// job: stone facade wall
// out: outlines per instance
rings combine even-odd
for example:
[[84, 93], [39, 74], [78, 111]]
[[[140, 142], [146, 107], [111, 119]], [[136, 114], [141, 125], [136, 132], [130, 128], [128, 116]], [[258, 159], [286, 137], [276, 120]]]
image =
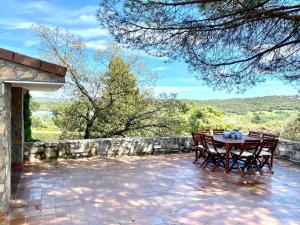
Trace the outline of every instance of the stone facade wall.
[[59, 76], [51, 73], [45, 72], [29, 67], [14, 63], [4, 60], [0, 59], [0, 79], [2, 80], [6, 80], [15, 81], [13, 80], [22, 81], [31, 81], [52, 82], [64, 82], [65, 78], [63, 76]]
[[10, 109], [11, 89], [10, 85], [6, 85], [0, 81], [0, 215], [5, 212], [8, 206], [8, 202], [10, 195], [10, 188], [11, 164], [10, 166], [11, 160], [11, 127], [10, 123], [11, 115]]
[[300, 142], [294, 141], [284, 140], [280, 140], [277, 148], [275, 152], [276, 157], [279, 158], [284, 159], [295, 162], [300, 163]]
[[23, 88], [13, 87], [11, 89], [11, 128], [12, 126], [11, 133], [12, 142], [11, 145], [11, 156], [12, 166], [13, 168], [22, 167], [23, 165], [23, 158], [24, 154], [23, 150], [24, 140], [24, 133], [23, 112]]
[[105, 157], [114, 157], [128, 155], [140, 155], [161, 153], [184, 152], [190, 152], [193, 148], [193, 142], [191, 137], [186, 137], [181, 136], [177, 137], [163, 137], [143, 138], [139, 137], [133, 138], [107, 138], [99, 139], [77, 140], [68, 141], [48, 142], [43, 142], [25, 143], [24, 153], [26, 158], [30, 160], [39, 159], [53, 159], [64, 158], [62, 159], [89, 157], [98, 155]]
[[[10, 196], [11, 186], [10, 182], [11, 180], [11, 159], [13, 154], [13, 159], [17, 159], [19, 165], [21, 165], [23, 160], [22, 148], [23, 146], [23, 141], [20, 137], [18, 140], [14, 139], [13, 146], [14, 150], [12, 154], [11, 139], [11, 132], [18, 137], [22, 134], [22, 130], [23, 116], [22, 109], [17, 106], [21, 107], [22, 99], [13, 99], [13, 103], [15, 107], [13, 107], [13, 113], [19, 112], [19, 117], [13, 116], [13, 124], [11, 124], [11, 113], [12, 109], [11, 104], [11, 96], [12, 88], [10, 84], [4, 81], [27, 81], [64, 83], [65, 77], [43, 71], [6, 60], [0, 59], [0, 215], [6, 212]], [[20, 94], [17, 98], [22, 96]]]
[[[183, 136], [179, 136], [177, 137], [162, 137], [144, 138], [140, 137], [132, 138], [107, 138], [99, 139], [77, 140], [50, 142], [43, 142], [25, 143], [25, 151], [24, 149], [25, 158], [30, 160], [43, 159], [56, 159], [83, 158], [95, 156], [112, 157], [135, 155], [140, 155], [164, 153], [189, 152], [193, 150], [194, 148], [193, 142], [191, 137]], [[292, 161], [300, 163], [300, 142], [280, 140], [275, 153], [276, 158], [286, 159]]]

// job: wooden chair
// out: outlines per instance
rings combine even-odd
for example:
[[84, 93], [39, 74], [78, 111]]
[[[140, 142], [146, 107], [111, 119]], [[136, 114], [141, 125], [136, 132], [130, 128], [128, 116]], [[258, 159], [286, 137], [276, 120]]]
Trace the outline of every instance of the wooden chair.
[[197, 132], [198, 133], [193, 132], [192, 135], [193, 140], [195, 145], [195, 160], [192, 162], [195, 163], [202, 157], [205, 159], [206, 158], [205, 151], [206, 149], [203, 143], [202, 134]]
[[277, 136], [273, 134], [265, 133], [262, 134], [262, 139], [265, 140], [265, 139], [269, 140], [273, 140], [277, 138]]
[[245, 140], [245, 141], [241, 146], [240, 150], [236, 150], [231, 152], [233, 163], [230, 168], [230, 171], [232, 168], [233, 170], [235, 165], [237, 165], [237, 168], [242, 176], [244, 176], [244, 172], [247, 167], [247, 171], [251, 168], [255, 175], [255, 171], [258, 170], [261, 175], [261, 171], [260, 167], [258, 164], [257, 157], [256, 157], [259, 150], [261, 144], [261, 140]]
[[261, 132], [253, 131], [249, 131], [249, 132], [248, 136], [251, 137], [257, 138], [261, 138], [261, 134], [262, 136]]
[[225, 167], [225, 163], [224, 163], [226, 155], [226, 150], [221, 148], [221, 149], [216, 147], [216, 142], [214, 141], [212, 136], [206, 134], [202, 134], [203, 141], [206, 149], [207, 156], [204, 162], [204, 166], [205, 168], [208, 164], [212, 162], [214, 166], [213, 167], [212, 171], [215, 171], [216, 168], [221, 166]]
[[224, 131], [223, 129], [214, 129], [213, 131], [213, 135], [223, 135]]
[[199, 133], [210, 134], [210, 129], [200, 129], [196, 132]]
[[278, 143], [278, 139], [264, 139], [261, 144], [260, 149], [256, 157], [259, 164], [260, 169], [262, 170], [265, 165], [267, 165], [271, 173], [273, 173], [273, 169], [272, 171], [273, 165], [273, 156], [276, 149]]
[[[214, 129], [213, 131], [213, 135], [223, 135], [224, 131], [225, 130], [219, 129]], [[216, 147], [221, 148], [225, 145], [219, 142], [216, 142]]]

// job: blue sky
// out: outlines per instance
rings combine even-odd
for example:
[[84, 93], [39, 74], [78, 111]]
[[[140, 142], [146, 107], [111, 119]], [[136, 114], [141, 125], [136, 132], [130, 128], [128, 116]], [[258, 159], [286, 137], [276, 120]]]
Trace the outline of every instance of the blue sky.
[[[101, 29], [95, 17], [96, 11], [98, 8], [99, 0], [49, 0], [45, 1], [33, 0], [8, 0], [4, 1], [0, 1], [0, 47], [8, 49], [35, 57], [39, 57], [38, 53], [39, 41], [30, 33], [30, 25], [39, 22], [52, 27], [58, 26], [62, 28], [67, 29], [79, 36], [87, 43], [87, 47], [92, 51], [98, 48], [102, 49], [113, 41], [109, 35], [105, 30]], [[294, 95], [298, 92], [293, 88], [281, 81], [275, 80], [269, 80], [264, 83], [258, 85], [242, 94], [228, 93], [225, 91], [215, 91], [195, 78], [195, 74], [192, 74], [188, 69], [187, 65], [181, 62], [167, 63], [162, 59], [143, 54], [144, 60], [160, 77], [155, 88], [156, 93], [164, 92], [169, 93], [177, 93], [178, 98], [191, 99], [220, 99], [242, 97], [247, 97], [277, 95]], [[31, 93], [35, 96], [39, 96], [41, 93]]]

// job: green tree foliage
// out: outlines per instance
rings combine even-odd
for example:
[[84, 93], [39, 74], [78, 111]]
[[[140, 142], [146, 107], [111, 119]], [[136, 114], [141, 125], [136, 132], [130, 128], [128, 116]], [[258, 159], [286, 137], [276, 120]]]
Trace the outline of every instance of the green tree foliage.
[[30, 105], [30, 109], [33, 111], [38, 111], [40, 107], [40, 103], [37, 102], [32, 99], [31, 98]]
[[181, 0], [160, 0], [150, 1], [128, 0], [102, 0], [97, 15], [99, 23], [110, 32], [116, 41], [147, 51], [151, 54], [156, 48], [156, 55], [165, 56], [172, 60], [181, 58], [189, 65], [191, 69], [198, 73], [198, 77], [208, 84], [221, 89], [236, 89], [239, 93], [260, 82], [264, 81], [271, 76], [277, 77], [290, 82], [299, 88], [300, 79], [299, 70], [300, 63], [299, 56], [300, 41], [299, 37], [300, 29], [300, 6], [299, 1], [283, 0], [195, 0], [191, 1]]
[[[84, 99], [80, 99], [74, 100], [69, 104], [62, 105], [53, 110], [55, 124], [61, 129], [63, 134], [62, 138], [86, 138], [87, 129], [89, 129], [89, 138], [128, 136], [137, 136], [160, 135], [176, 134], [175, 130], [172, 129], [172, 125], [176, 119], [171, 113], [176, 101], [172, 98], [154, 99], [149, 89], [143, 88], [139, 88], [136, 77], [132, 72], [129, 65], [118, 56], [113, 56], [109, 64], [107, 72], [101, 76], [102, 86], [102, 90], [101, 101], [95, 103], [101, 109], [103, 104], [108, 106], [101, 111], [101, 115], [97, 115], [93, 121], [93, 124], [89, 123], [95, 115], [94, 106], [88, 101]], [[111, 102], [112, 95], [116, 95], [119, 97]]]
[[26, 142], [32, 141], [32, 134], [31, 130], [32, 122], [30, 107], [31, 97], [29, 93], [29, 91], [25, 91], [24, 94], [24, 103], [23, 107], [24, 125], [24, 138]]
[[225, 129], [229, 128], [224, 119], [224, 117], [221, 111], [220, 111], [215, 108], [205, 106], [203, 107], [199, 107], [193, 106], [191, 110], [190, 115], [188, 122], [189, 132], [194, 132], [200, 129]]
[[284, 127], [284, 128], [282, 136], [284, 139], [291, 140], [300, 141], [300, 113], [296, 116], [291, 118], [288, 122]]
[[[271, 111], [270, 112], [278, 110], [296, 110], [300, 111], [300, 98], [297, 96], [263, 96], [265, 97], [243, 98], [239, 98], [219, 100], [181, 100], [184, 102], [192, 102], [196, 103], [200, 105], [207, 105], [215, 108], [219, 108], [223, 113], [233, 113], [241, 115], [242, 114], [246, 114], [250, 112]], [[284, 113], [284, 111], [280, 111], [279, 113]]]

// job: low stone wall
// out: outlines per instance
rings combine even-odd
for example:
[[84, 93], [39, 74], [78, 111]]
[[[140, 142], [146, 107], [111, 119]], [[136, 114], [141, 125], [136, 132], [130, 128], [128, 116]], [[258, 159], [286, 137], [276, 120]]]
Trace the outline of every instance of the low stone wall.
[[[25, 143], [25, 147], [24, 151], [25, 159], [33, 160], [36, 159], [58, 159], [83, 158], [95, 156], [112, 157], [117, 157], [122, 156], [154, 154], [165, 153], [188, 152], [192, 151], [194, 148], [192, 138], [187, 136], [179, 136], [177, 137], [161, 137], [145, 138], [141, 137], [131, 138], [107, 138], [99, 139], [77, 140], [50, 142], [39, 142]], [[277, 148], [275, 152], [275, 157], [278, 158], [300, 163], [300, 142], [284, 140], [280, 140]]]
[[162, 137], [144, 138], [140, 137], [132, 138], [108, 138], [98, 139], [76, 140], [52, 142], [39, 142], [25, 143], [24, 155], [26, 159], [32, 160], [39, 159], [57, 159], [61, 158], [65, 159], [89, 157], [94, 156], [113, 157], [135, 155], [156, 154], [161, 153], [184, 152], [190, 152], [193, 148], [193, 142], [191, 137], [180, 136], [178, 137]]
[[277, 148], [275, 152], [276, 159], [277, 158], [284, 159], [295, 162], [300, 163], [300, 142], [294, 141], [284, 140], [280, 140]]

